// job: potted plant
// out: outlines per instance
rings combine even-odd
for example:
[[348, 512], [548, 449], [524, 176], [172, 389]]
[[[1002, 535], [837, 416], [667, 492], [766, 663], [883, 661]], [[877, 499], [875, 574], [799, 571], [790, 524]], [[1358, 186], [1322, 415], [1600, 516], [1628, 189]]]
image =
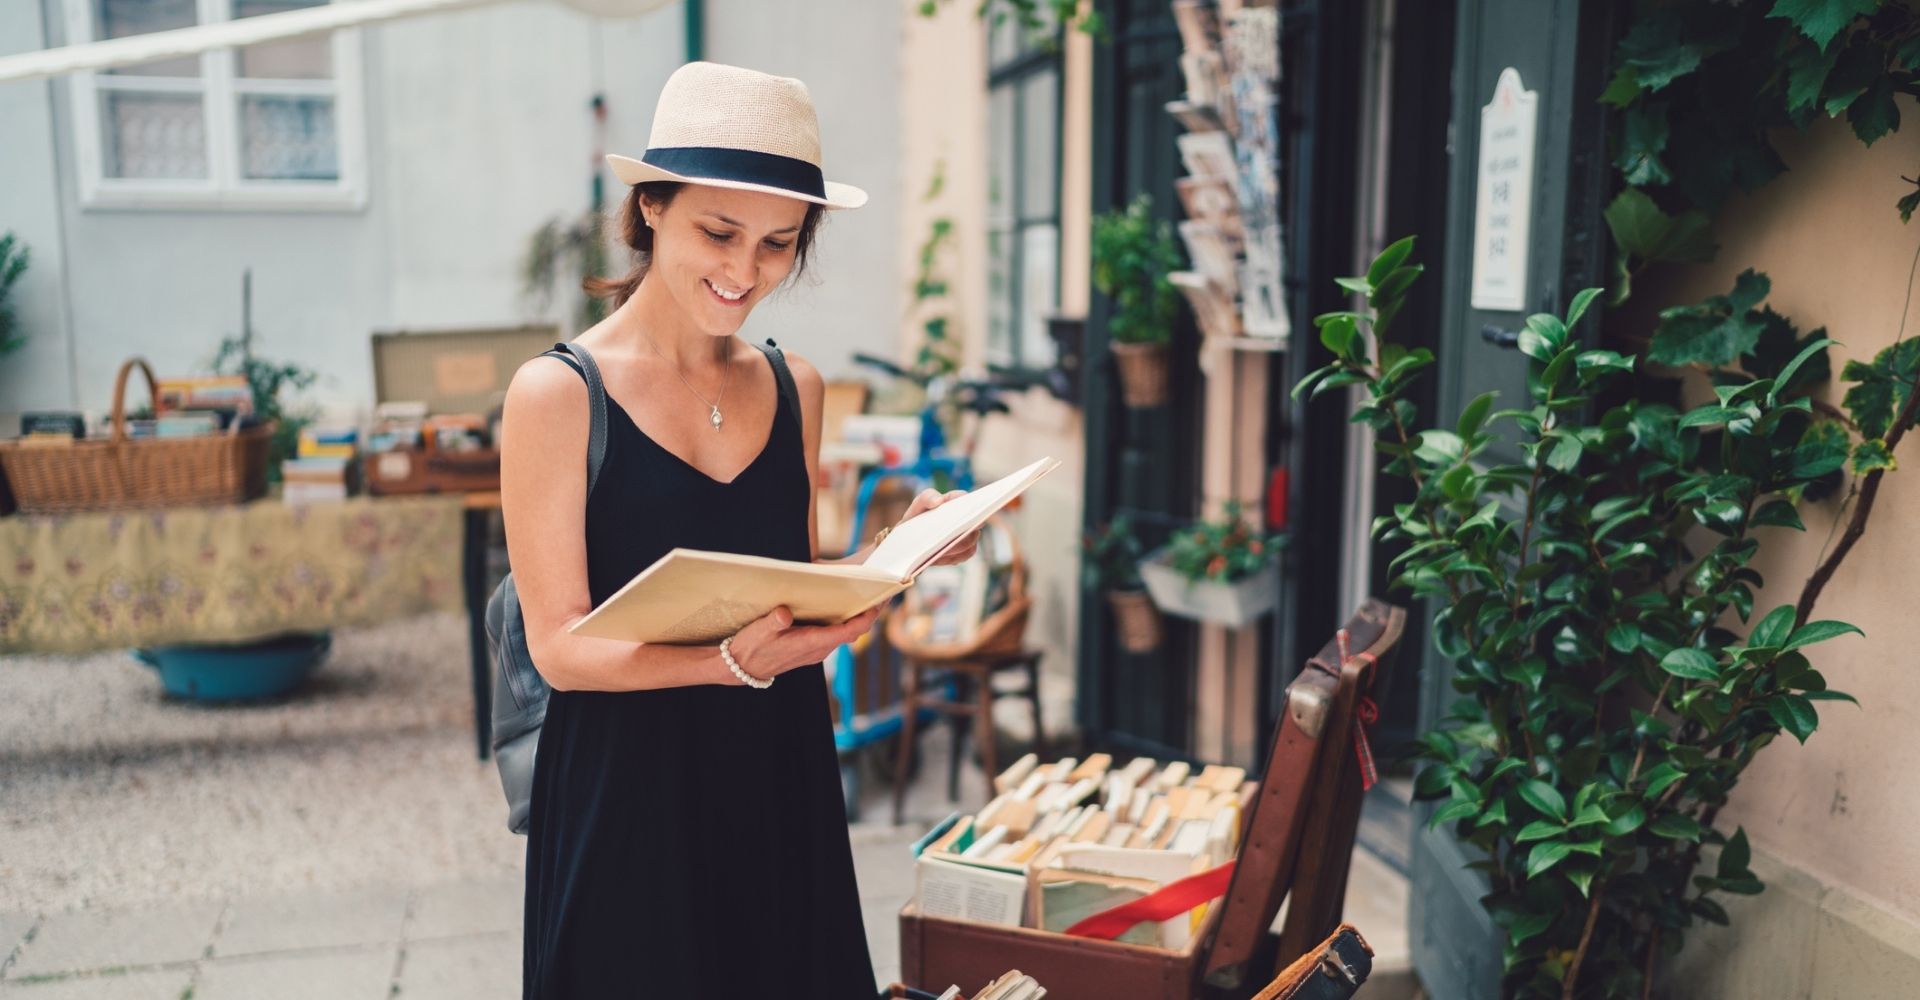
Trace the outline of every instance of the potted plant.
[[1083, 577], [1086, 587], [1103, 593], [1113, 612], [1121, 645], [1129, 653], [1144, 654], [1159, 648], [1163, 638], [1163, 624], [1157, 607], [1147, 593], [1139, 572], [1142, 550], [1128, 517], [1120, 514], [1107, 524], [1088, 534], [1082, 539]]
[[[1587, 345], [1573, 332], [1600, 289], [1577, 293], [1564, 315], [1530, 315], [1516, 345], [1529, 361], [1527, 396], [1498, 411], [1489, 392], [1438, 427], [1416, 425], [1408, 391], [1436, 360], [1430, 351], [1396, 344], [1388, 329], [1420, 267], [1408, 263], [1410, 238], [1385, 249], [1365, 276], [1340, 281], [1367, 300], [1364, 310], [1325, 314], [1315, 322], [1334, 362], [1306, 377], [1294, 393], [1358, 386], [1356, 417], [1376, 430], [1387, 473], [1411, 479], [1417, 494], [1376, 523], [1375, 535], [1404, 549], [1393, 562], [1398, 585], [1431, 602], [1433, 648], [1456, 668], [1450, 684], [1461, 697], [1437, 728], [1424, 734], [1416, 796], [1433, 802], [1428, 825], [1451, 827], [1491, 886], [1481, 901], [1504, 940], [1504, 996], [1517, 998], [1661, 996], [1663, 964], [1695, 925], [1730, 922], [1722, 898], [1761, 893], [1745, 830], [1715, 825], [1745, 769], [1783, 735], [1808, 741], [1831, 703], [1855, 699], [1830, 687], [1817, 666], [1826, 642], [1860, 630], [1850, 623], [1812, 617], [1821, 590], [1860, 536], [1900, 439], [1920, 423], [1920, 357], [1909, 340], [1844, 366], [1841, 405], [1818, 401], [1835, 368], [1822, 330], [1803, 335], [1784, 317], [1764, 307], [1766, 276], [1744, 272], [1729, 295], [1662, 311], [1644, 359], [1711, 384], [1714, 394], [1687, 408], [1661, 401], [1670, 390], [1635, 378], [1641, 358]], [[1801, 585], [1796, 603], [1765, 606], [1755, 556], [1808, 527], [1800, 516], [1852, 478], [1846, 530]], [[1517, 460], [1497, 459], [1496, 441], [1518, 450]]]
[[17, 321], [9, 300], [12, 287], [28, 267], [30, 256], [28, 248], [19, 242], [11, 231], [0, 235], [0, 355], [7, 354], [20, 347], [24, 341], [17, 328]]
[[1144, 194], [1125, 209], [1106, 213], [1093, 220], [1091, 239], [1092, 278], [1096, 288], [1113, 302], [1107, 326], [1126, 404], [1137, 409], [1162, 405], [1167, 395], [1167, 351], [1178, 309], [1179, 293], [1168, 277], [1181, 266], [1180, 254], [1166, 221], [1153, 219], [1151, 199]]
[[1285, 538], [1277, 534], [1262, 534], [1247, 522], [1241, 503], [1229, 500], [1220, 519], [1202, 521], [1173, 535], [1168, 544], [1140, 563], [1140, 573], [1154, 601], [1165, 613], [1234, 628], [1247, 626], [1278, 604], [1277, 556]]

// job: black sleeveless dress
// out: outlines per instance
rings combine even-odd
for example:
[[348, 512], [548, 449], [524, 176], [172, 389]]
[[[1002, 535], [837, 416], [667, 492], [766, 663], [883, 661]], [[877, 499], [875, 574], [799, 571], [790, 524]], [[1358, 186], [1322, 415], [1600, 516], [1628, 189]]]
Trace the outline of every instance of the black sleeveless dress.
[[[877, 994], [862, 923], [822, 668], [817, 664], [786, 672], [767, 690], [711, 685], [622, 693], [553, 691], [537, 752], [527, 850], [523, 987], [525, 1000], [793, 997], [870, 1000]], [[647, 437], [618, 404], [609, 399], [606, 462], [586, 507], [589, 590], [596, 606], [674, 546], [801, 560], [809, 559], [808, 480], [799, 415], [781, 398], [767, 445], [731, 484], [713, 480]]]

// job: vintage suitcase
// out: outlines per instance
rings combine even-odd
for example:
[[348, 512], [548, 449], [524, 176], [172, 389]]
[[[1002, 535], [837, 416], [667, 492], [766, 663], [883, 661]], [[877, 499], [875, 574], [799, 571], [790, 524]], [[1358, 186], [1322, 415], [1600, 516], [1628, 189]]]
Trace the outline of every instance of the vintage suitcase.
[[[1361, 795], [1351, 723], [1357, 700], [1387, 666], [1405, 624], [1405, 610], [1371, 599], [1343, 628], [1351, 655], [1343, 661], [1339, 640], [1330, 641], [1287, 688], [1287, 701], [1252, 808], [1247, 813], [1232, 881], [1223, 900], [1208, 908], [1199, 932], [1183, 952], [1038, 930], [923, 916], [909, 903], [900, 914], [902, 980], [914, 984], [986, 982], [1008, 968], [1019, 968], [1044, 984], [1051, 1000], [1184, 1000], [1202, 996], [1245, 997], [1270, 979], [1282, 954], [1290, 962], [1337, 929]], [[1277, 948], [1267, 931], [1290, 890], [1295, 894], [1286, 930]], [[1305, 936], [1306, 944], [1287, 946], [1295, 936]]]
[[[371, 336], [376, 402], [422, 401], [431, 415], [470, 414], [483, 418], [496, 410], [518, 365], [552, 347], [561, 336], [556, 326], [532, 325], [523, 327], [425, 332], [380, 332]], [[429, 432], [422, 445], [366, 454], [364, 476], [369, 492], [380, 495], [434, 492], [482, 492], [499, 490], [499, 451], [493, 447], [464, 451], [444, 450]]]

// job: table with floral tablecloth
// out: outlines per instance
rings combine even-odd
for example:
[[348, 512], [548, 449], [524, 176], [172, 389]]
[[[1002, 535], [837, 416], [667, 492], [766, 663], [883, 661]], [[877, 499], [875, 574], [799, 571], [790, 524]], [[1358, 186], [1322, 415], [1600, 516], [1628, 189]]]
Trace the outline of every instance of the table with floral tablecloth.
[[0, 652], [72, 653], [135, 646], [246, 641], [281, 633], [368, 624], [430, 611], [460, 611], [464, 604], [462, 499], [461, 495], [357, 499], [291, 506], [271, 499], [238, 505], [47, 516], [0, 516]]

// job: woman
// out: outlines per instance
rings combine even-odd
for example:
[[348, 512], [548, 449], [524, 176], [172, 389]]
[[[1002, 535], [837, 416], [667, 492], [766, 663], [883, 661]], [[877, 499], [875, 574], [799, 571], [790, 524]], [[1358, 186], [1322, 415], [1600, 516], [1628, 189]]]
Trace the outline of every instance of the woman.
[[[798, 356], [788, 358], [802, 413], [783, 401], [778, 360], [734, 336], [752, 308], [805, 266], [824, 209], [859, 207], [865, 192], [822, 180], [815, 111], [801, 82], [700, 62], [680, 68], [664, 87], [643, 159], [607, 158], [629, 190], [623, 231], [639, 265], [624, 281], [603, 282], [616, 309], [577, 339], [599, 366], [608, 400], [605, 462], [590, 496], [584, 475], [590, 416], [583, 372], [573, 359], [547, 354], [522, 366], [507, 393], [501, 482], [508, 542], [534, 662], [553, 689], [538, 748], [528, 844], [523, 990], [526, 998], [871, 997], [875, 991], [848, 843], [821, 659], [870, 628], [877, 611], [833, 626], [799, 626], [780, 608], [715, 647], [654, 646], [572, 636], [567, 629], [670, 548], [685, 547], [805, 560], [819, 555], [813, 502], [825, 386], [817, 370]], [[928, 490], [908, 510], [911, 518], [947, 499]], [[942, 560], [964, 560], [976, 544], [967, 538]]]

